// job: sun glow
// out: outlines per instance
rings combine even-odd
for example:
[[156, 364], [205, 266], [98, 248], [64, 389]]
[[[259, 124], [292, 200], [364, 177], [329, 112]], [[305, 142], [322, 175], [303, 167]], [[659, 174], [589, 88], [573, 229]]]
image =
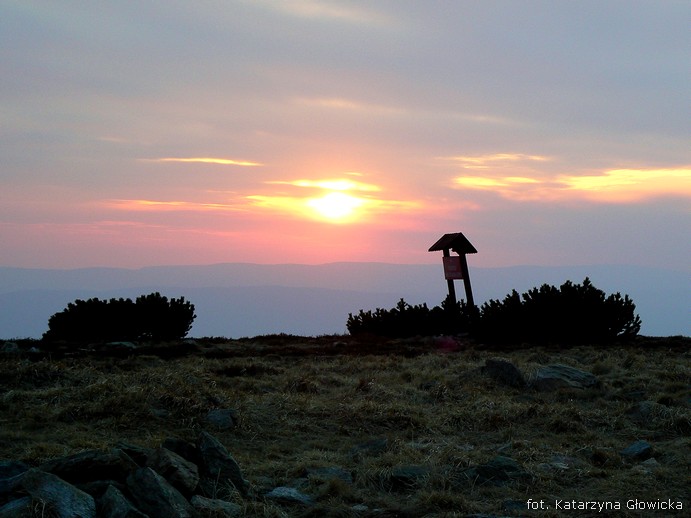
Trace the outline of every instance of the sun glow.
[[311, 198], [307, 200], [307, 206], [314, 210], [319, 215], [330, 220], [337, 220], [344, 221], [354, 216], [357, 209], [365, 204], [366, 200], [338, 191], [329, 193], [317, 198]]

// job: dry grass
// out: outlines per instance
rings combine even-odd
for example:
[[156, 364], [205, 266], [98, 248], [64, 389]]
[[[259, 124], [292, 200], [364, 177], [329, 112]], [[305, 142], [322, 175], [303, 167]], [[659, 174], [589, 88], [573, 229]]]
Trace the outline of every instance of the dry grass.
[[[241, 502], [248, 516], [462, 516], [469, 514], [562, 516], [557, 510], [527, 513], [510, 506], [529, 500], [589, 500], [621, 502], [620, 517], [645, 515], [625, 508], [626, 500], [683, 500], [688, 513], [691, 464], [691, 365], [687, 339], [655, 340], [633, 347], [548, 349], [535, 348], [513, 351], [487, 351], [466, 344], [454, 352], [439, 352], [425, 340], [400, 342], [354, 341], [349, 337], [298, 338], [278, 336], [239, 341], [200, 340], [187, 355], [162, 353], [154, 348], [145, 355], [117, 358], [102, 355], [6, 356], [0, 359], [0, 459], [20, 459], [31, 464], [90, 448], [110, 448], [120, 441], [156, 447], [168, 436], [194, 440], [201, 429], [208, 429], [228, 447], [252, 484], [256, 499]], [[530, 377], [542, 364], [564, 363], [596, 374], [603, 384], [598, 389], [544, 393], [502, 386], [479, 371], [488, 358], [506, 357]], [[502, 486], [485, 485], [467, 477], [465, 469], [483, 464], [498, 455], [514, 458], [532, 477]], [[279, 485], [291, 485], [314, 497], [316, 504], [310, 508], [284, 506], [264, 500], [261, 495]], [[241, 419], [237, 429], [216, 432], [205, 423], [204, 416], [213, 408], [234, 408]], [[653, 444], [655, 462], [626, 463], [618, 452], [640, 438]], [[333, 477], [306, 477], [307, 470], [336, 466], [354, 475], [352, 483]], [[396, 476], [403, 466], [417, 466], [423, 475], [399, 485]], [[385, 451], [356, 453], [354, 448], [375, 439], [386, 439]], [[631, 410], [645, 400], [644, 411]]]

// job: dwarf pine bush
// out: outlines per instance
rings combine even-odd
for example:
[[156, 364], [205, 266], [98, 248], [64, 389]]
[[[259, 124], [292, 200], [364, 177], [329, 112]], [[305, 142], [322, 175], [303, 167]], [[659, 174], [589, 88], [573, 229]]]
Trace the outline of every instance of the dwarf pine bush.
[[135, 301], [123, 298], [106, 300], [94, 298], [72, 302], [62, 311], [51, 316], [48, 323], [48, 330], [43, 336], [44, 341], [71, 341], [76, 342], [99, 341], [124, 341], [139, 340], [162, 341], [179, 339], [185, 337], [191, 328], [193, 321], [196, 317], [194, 305], [182, 298], [170, 299], [156, 292], [138, 297]]

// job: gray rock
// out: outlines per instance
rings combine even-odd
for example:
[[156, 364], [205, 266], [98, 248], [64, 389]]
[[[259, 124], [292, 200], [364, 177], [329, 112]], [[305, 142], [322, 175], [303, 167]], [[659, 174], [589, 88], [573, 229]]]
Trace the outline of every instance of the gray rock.
[[627, 459], [636, 461], [649, 459], [652, 455], [653, 449], [651, 445], [647, 441], [643, 440], [639, 440], [629, 446], [620, 452], [621, 456]]
[[4, 505], [0, 506], [0, 518], [30, 518], [33, 516], [32, 507], [32, 499], [29, 497], [22, 497], [17, 499], [16, 499], [9, 502]]
[[392, 469], [391, 472], [383, 482], [384, 487], [388, 490], [393, 491], [411, 491], [419, 488], [431, 477], [431, 471], [428, 467], [415, 465], [407, 465], [405, 466], [397, 466]]
[[304, 494], [294, 488], [288, 487], [276, 487], [264, 496], [268, 499], [289, 504], [298, 504], [308, 506], [310, 506], [314, 503], [312, 497]]
[[144, 467], [146, 465], [148, 457], [153, 453], [152, 449], [139, 446], [120, 441], [116, 445], [115, 449], [124, 453], [140, 467]]
[[148, 460], [148, 466], [152, 468], [183, 494], [188, 495], [192, 494], [198, 485], [199, 479], [198, 467], [177, 454], [164, 448], [157, 448]]
[[52, 511], [60, 518], [96, 518], [96, 507], [93, 497], [69, 484], [55, 475], [34, 468], [26, 472], [22, 477], [21, 484], [23, 489], [34, 499], [39, 499], [46, 503]]
[[508, 457], [498, 456], [487, 462], [475, 467], [463, 469], [451, 477], [457, 480], [463, 480], [474, 485], [491, 485], [500, 486], [518, 482], [525, 482], [532, 478], [530, 474], [521, 467], [515, 460]]
[[7, 496], [14, 492], [21, 487], [21, 481], [23, 476], [26, 471], [25, 471], [8, 478], [0, 478], [0, 498]]
[[200, 495], [196, 495], [192, 497], [191, 502], [192, 506], [203, 516], [212, 516], [216, 518], [234, 518], [242, 515], [242, 508], [240, 505], [222, 500], [206, 498]]
[[205, 420], [207, 423], [219, 430], [227, 430], [235, 428], [237, 424], [238, 418], [237, 412], [232, 409], [213, 409], [207, 413]]
[[187, 441], [176, 438], [166, 438], [161, 446], [177, 454], [186, 460], [198, 466], [201, 464], [202, 460], [197, 447], [193, 444]]
[[202, 462], [201, 469], [202, 475], [216, 482], [229, 481], [243, 496], [247, 494], [248, 482], [244, 479], [240, 467], [224, 446], [214, 437], [210, 434], [206, 432], [202, 432], [198, 439], [197, 446]]
[[533, 387], [540, 391], [552, 391], [562, 389], [583, 389], [599, 386], [599, 379], [591, 373], [565, 365], [556, 364], [540, 368], [536, 373], [531, 383]]
[[481, 370], [482, 373], [490, 377], [501, 384], [513, 387], [522, 387], [526, 385], [524, 377], [520, 370], [512, 363], [510, 361], [502, 359], [487, 359], [485, 365]]
[[152, 518], [189, 518], [198, 516], [196, 511], [179, 491], [171, 485], [160, 475], [150, 468], [140, 468], [130, 475], [127, 480], [127, 487], [138, 509], [146, 513]]
[[149, 518], [148, 516], [137, 509], [123, 494], [120, 490], [110, 485], [99, 502], [99, 516], [103, 518]]
[[307, 479], [312, 479], [324, 481], [329, 480], [341, 480], [349, 484], [353, 484], [353, 477], [351, 472], [339, 467], [325, 467], [321, 468], [310, 468], [306, 470]]
[[111, 452], [106, 452], [95, 450], [90, 450], [49, 461], [40, 466], [41, 470], [55, 475], [68, 482], [73, 484], [87, 482], [95, 480], [115, 480], [123, 483], [128, 475], [138, 467], [130, 457], [118, 450]]

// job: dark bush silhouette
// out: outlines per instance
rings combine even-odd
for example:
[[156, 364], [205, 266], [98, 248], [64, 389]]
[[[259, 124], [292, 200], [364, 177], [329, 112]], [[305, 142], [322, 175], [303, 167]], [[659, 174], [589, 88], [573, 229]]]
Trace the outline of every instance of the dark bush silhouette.
[[407, 337], [419, 335], [455, 334], [469, 332], [473, 338], [488, 343], [556, 343], [563, 344], [586, 343], [603, 343], [631, 339], [638, 334], [641, 324], [640, 317], [634, 313], [635, 305], [627, 295], [622, 297], [619, 293], [607, 296], [586, 278], [581, 285], [567, 281], [558, 288], [545, 284], [539, 288], [533, 288], [521, 296], [515, 289], [501, 301], [491, 300], [483, 304], [479, 310], [460, 302], [453, 304], [448, 298], [439, 306], [429, 309], [426, 304], [412, 306], [401, 299], [395, 308], [388, 310], [377, 308], [374, 312], [360, 310], [357, 315], [349, 314], [347, 328], [351, 335], [368, 334], [391, 337]]
[[419, 335], [456, 334], [468, 331], [470, 321], [469, 308], [462, 302], [453, 303], [448, 297], [442, 304], [431, 309], [424, 303], [419, 305], [411, 305], [401, 299], [395, 307], [389, 310], [378, 308], [373, 311], [360, 310], [356, 316], [350, 313], [346, 325], [348, 332], [352, 335], [370, 334], [395, 338], [409, 337]]
[[182, 298], [170, 299], [157, 293], [147, 295], [138, 297], [134, 303], [131, 299], [118, 299], [102, 300], [94, 298], [85, 301], [77, 299], [74, 303], [69, 303], [66, 309], [51, 316], [48, 323], [48, 330], [43, 336], [44, 341], [65, 341], [78, 342], [101, 341], [125, 341], [140, 340], [159, 341], [180, 339], [187, 335], [195, 318], [194, 305]]
[[638, 334], [641, 324], [640, 317], [634, 313], [635, 305], [628, 295], [622, 296], [618, 293], [608, 296], [601, 290], [594, 287], [587, 277], [581, 285], [567, 281], [558, 288], [545, 284], [538, 288], [533, 288], [521, 296], [514, 290], [501, 301], [491, 300], [481, 306], [480, 315], [473, 327], [473, 334], [477, 339], [491, 343], [602, 343], [631, 339]]

